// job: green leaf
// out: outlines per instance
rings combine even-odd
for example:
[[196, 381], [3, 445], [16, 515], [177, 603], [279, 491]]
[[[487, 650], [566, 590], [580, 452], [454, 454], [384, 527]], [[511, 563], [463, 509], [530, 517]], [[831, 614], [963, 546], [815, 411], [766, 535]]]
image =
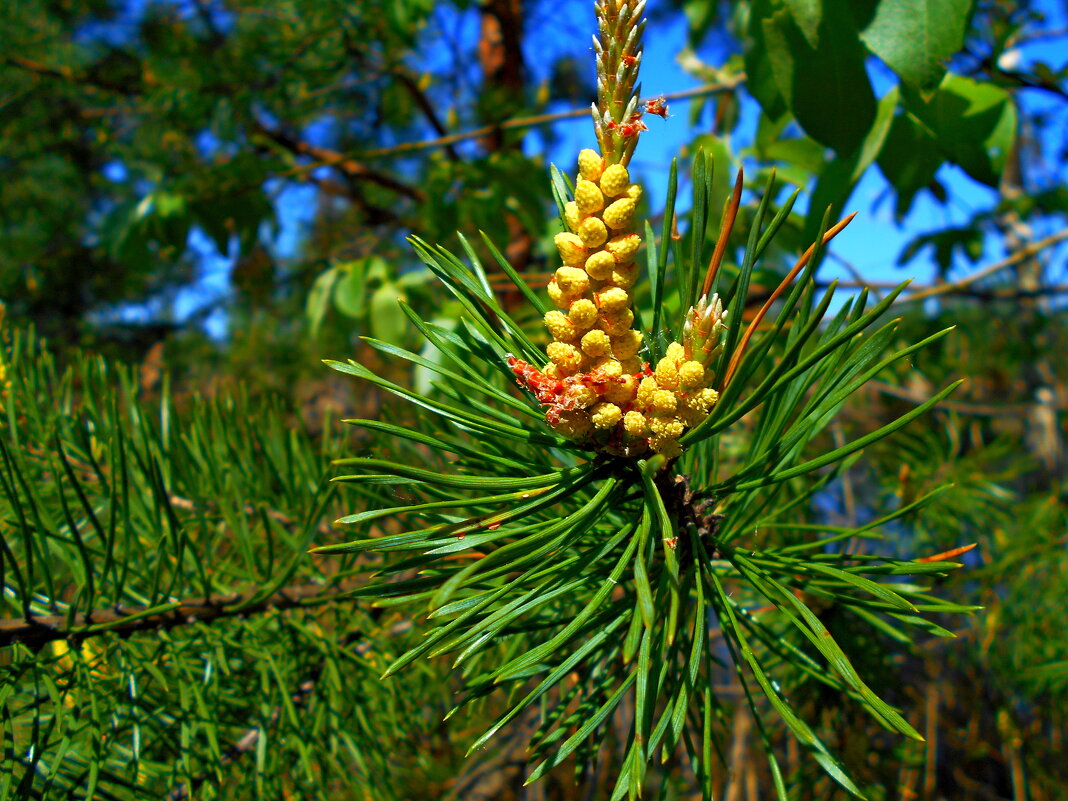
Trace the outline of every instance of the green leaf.
[[557, 168], [555, 164], [550, 164], [551, 188], [553, 197], [557, 207], [559, 218], [566, 231], [565, 207], [567, 202], [571, 201], [573, 197], [573, 187], [569, 178], [565, 173]]
[[944, 276], [952, 267], [957, 257], [965, 258], [974, 265], [982, 257], [984, 242], [984, 231], [978, 226], [969, 225], [962, 227], [947, 227], [930, 234], [920, 235], [912, 239], [907, 243], [898, 257], [897, 264], [905, 264], [915, 258], [920, 252], [929, 247], [933, 250], [933, 257], [939, 268], [940, 274]]
[[626, 619], [624, 615], [619, 617], [600, 631], [594, 634], [572, 654], [557, 666], [526, 696], [471, 745], [469, 752], [482, 746], [503, 726], [531, 703], [550, 689], [587, 656], [601, 646]]
[[[399, 463], [369, 458], [355, 457], [334, 461], [339, 465], [363, 467], [396, 478], [428, 483], [433, 485], [459, 489], [469, 488], [494, 490], [523, 489], [536, 489], [590, 477], [592, 473], [591, 467], [587, 465], [537, 476], [512, 476], [508, 477], [465, 475], [453, 473], [437, 473]], [[335, 477], [335, 481], [359, 481], [372, 475], [357, 474]]]
[[852, 156], [837, 158], [829, 162], [821, 174], [809, 202], [809, 209], [804, 230], [804, 240], [814, 241], [818, 235], [820, 223], [827, 208], [831, 208], [830, 217], [834, 221], [842, 217], [847, 202], [857, 184], [882, 150], [894, 120], [894, 113], [898, 105], [900, 91], [894, 86], [878, 103], [875, 119], [871, 128], [858, 149]]
[[763, 31], [774, 78], [780, 92], [802, 128], [815, 140], [843, 154], [850, 154], [860, 146], [875, 120], [876, 103], [865, 65], [865, 55], [847, 0], [826, 0], [817, 33], [819, 47], [812, 46], [786, 8], [779, 9], [763, 20]]
[[334, 304], [341, 313], [355, 320], [363, 320], [368, 308], [367, 299], [371, 289], [389, 277], [389, 267], [385, 260], [379, 257], [369, 257], [338, 265], [337, 269], [342, 270], [343, 276], [336, 285], [334, 293]]
[[315, 279], [306, 301], [305, 312], [312, 338], [318, 335], [330, 304], [330, 300], [335, 287], [340, 279], [341, 275], [338, 267], [331, 267], [322, 273]]
[[936, 138], [929, 129], [908, 112], [902, 110], [894, 118], [882, 149], [878, 157], [878, 165], [884, 176], [896, 191], [895, 216], [900, 222], [908, 212], [917, 193], [932, 186], [938, 170], [945, 161], [945, 156]]
[[484, 231], [479, 231], [484, 243], [490, 251], [498, 265], [530, 304], [542, 315], [550, 309], [539, 296], [531, 290], [527, 283], [507, 260]]
[[922, 736], [893, 708], [874, 693], [863, 681], [846, 655], [823, 623], [808, 607], [791, 592], [765, 573], [755, 572], [753, 565], [736, 553], [732, 558], [743, 571], [746, 577], [823, 655], [834, 670], [860, 694], [869, 710], [885, 725], [910, 738], [922, 741]]
[[908, 110], [933, 133], [944, 156], [967, 172], [973, 179], [992, 187], [997, 186], [1015, 141], [1017, 129], [1017, 115], [1011, 93], [993, 84], [980, 82], [947, 72], [938, 88], [927, 98], [912, 90], [904, 89], [903, 94]]
[[[700, 425], [684, 434], [680, 441], [684, 445], [705, 439], [739, 419], [777, 390], [818, 363], [826, 356], [843, 345], [856, 334], [876, 322], [907, 286], [905, 282], [886, 296], [868, 312], [825, 341], [821, 341], [816, 349], [806, 354], [799, 363], [793, 365], [791, 360], [819, 325], [822, 313], [807, 321], [807, 326], [789, 346], [785, 355], [742, 403], [733, 406], [726, 402], [734, 388], [742, 386], [733, 381], [729, 386], [728, 390], [709, 416]], [[824, 310], [831, 299], [829, 291], [822, 300], [819, 309]], [[769, 335], [769, 339], [777, 335], [778, 325]], [[793, 308], [789, 298], [786, 307]], [[858, 309], [864, 305], [858, 302]], [[781, 322], [786, 322], [780, 314]]]
[[[713, 602], [735, 659], [735, 663], [741, 676], [740, 662], [744, 660], [749, 666], [755, 679], [773, 707], [800, 743], [810, 749], [814, 757], [831, 777], [853, 795], [864, 798], [855, 784], [844, 771], [841, 765], [815, 733], [797, 714], [780, 689], [768, 676], [763, 666], [749, 645], [735, 614], [732, 602], [715, 573], [709, 573], [706, 578], [713, 593]], [[754, 710], [758, 717], [760, 712]]]
[[785, 0], [786, 6], [811, 48], [815, 49], [819, 47], [819, 29], [823, 10], [821, 0]]
[[936, 88], [945, 73], [945, 62], [962, 48], [967, 24], [973, 5], [972, 0], [881, 0], [877, 5], [874, 18], [861, 34], [861, 38], [871, 51], [893, 70], [906, 83], [917, 90], [928, 91]]
[[[535, 533], [523, 539], [518, 539], [492, 551], [454, 573], [443, 584], [431, 600], [431, 608], [440, 607], [463, 586], [478, 577], [484, 580], [513, 570], [565, 543], [569, 538], [573, 540], [585, 533], [585, 526], [590, 525], [611, 503], [611, 496], [619, 493], [619, 482], [612, 476], [602, 480], [597, 493], [586, 504], [559, 521], [541, 528]], [[568, 471], [568, 478], [575, 478], [575, 486], [589, 481], [589, 473], [585, 476]], [[498, 479], [506, 482], [510, 479]]]
[[552, 757], [545, 760], [536, 767], [527, 778], [524, 784], [528, 785], [543, 776], [550, 770], [561, 762], [607, 718], [620, 702], [623, 696], [637, 678], [637, 672], [631, 671], [627, 677], [616, 689], [608, 699], [560, 748]]
[[757, 146], [756, 153], [762, 159], [770, 161], [780, 161], [811, 174], [819, 174], [824, 170], [826, 163], [826, 149], [821, 145], [809, 137], [800, 137], [796, 138], [782, 139], [777, 138], [763, 145]]
[[777, 555], [752, 552], [745, 552], [752, 562], [774, 570], [787, 579], [798, 573], [815, 573], [839, 580], [873, 596], [900, 610], [913, 612], [917, 611], [914, 605], [892, 590], [876, 582], [854, 573], [814, 561], [808, 562], [796, 559], [780, 559]]
[[[785, 113], [787, 108], [777, 83], [763, 23], [771, 14], [773, 10], [771, 0], [752, 0], [747, 45], [744, 58], [747, 89], [760, 104], [765, 114], [771, 119], [780, 119]], [[714, 4], [701, 0], [700, 5], [714, 8]]]
[[402, 340], [407, 327], [405, 317], [398, 304], [407, 301], [407, 295], [393, 282], [386, 282], [374, 292], [370, 304], [370, 328], [374, 337], [387, 342], [398, 343]]
[[640, 541], [640, 537], [631, 535], [631, 540], [610, 574], [606, 576], [599, 589], [567, 625], [550, 639], [532, 648], [518, 659], [498, 669], [495, 673], [499, 680], [505, 680], [519, 673], [544, 658], [548, 658], [559, 648], [569, 641], [609, 597], [631, 560]]
[[[713, 179], [716, 172], [723, 173], [722, 165], [717, 171], [715, 158], [709, 159], [706, 155], [701, 137], [693, 142], [698, 148], [694, 154], [692, 167], [693, 197], [691, 215], [690, 248], [689, 269], [692, 274], [701, 269], [707, 222], [712, 215], [709, 214], [709, 185], [708, 174], [711, 170]], [[689, 306], [690, 289], [700, 279], [689, 279], [681, 275], [676, 282], [679, 294], [680, 308], [685, 312]], [[667, 247], [667, 241], [661, 241], [661, 251]], [[666, 254], [661, 252], [660, 259], [666, 263]], [[676, 265], [680, 270], [684, 265]]]
[[634, 584], [637, 597], [637, 606], [646, 631], [652, 628], [655, 621], [655, 607], [646, 564], [652, 521], [649, 507], [645, 506], [638, 536], [638, 553], [634, 563]]

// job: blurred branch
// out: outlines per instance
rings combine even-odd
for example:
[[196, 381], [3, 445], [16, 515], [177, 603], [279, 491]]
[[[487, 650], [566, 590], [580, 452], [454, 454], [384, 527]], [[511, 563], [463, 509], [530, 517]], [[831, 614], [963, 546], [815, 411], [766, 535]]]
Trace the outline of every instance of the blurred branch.
[[994, 74], [998, 77], [1012, 81], [1022, 88], [1029, 88], [1041, 90], [1054, 95], [1062, 100], [1068, 100], [1068, 92], [1054, 82], [1016, 71], [1007, 71], [998, 69]]
[[355, 191], [352, 186], [346, 186], [338, 182], [309, 175], [305, 179], [308, 183], [312, 184], [324, 192], [324, 194], [336, 197], [341, 197], [353, 203], [360, 208], [366, 217], [367, 225], [371, 227], [387, 224], [397, 224], [402, 218], [394, 211], [369, 201], [361, 192]]
[[49, 642], [71, 638], [82, 639], [111, 632], [124, 637], [139, 631], [164, 629], [227, 618], [322, 604], [340, 600], [346, 597], [346, 591], [330, 592], [328, 587], [318, 584], [303, 584], [283, 588], [265, 597], [260, 597], [260, 591], [166, 603], [150, 607], [133, 608], [116, 606], [110, 609], [96, 610], [86, 614], [65, 614], [0, 620], [0, 649], [19, 642], [31, 648], [39, 647]]
[[[845, 268], [853, 277], [858, 288], [868, 288], [872, 293], [876, 301], [881, 301], [884, 295], [879, 290], [884, 287], [880, 284], [866, 282], [861, 272], [849, 261], [832, 251], [827, 254], [833, 260]], [[843, 283], [838, 286], [845, 286]]]
[[205, 4], [204, 0], [193, 0], [193, 4], [198, 16], [212, 40], [212, 45], [214, 49], [220, 46], [225, 42], [225, 38], [222, 34], [215, 22], [212, 14], [212, 10]]
[[[1030, 412], [1037, 405], [1032, 403], [994, 404], [983, 404], [958, 401], [944, 400], [939, 403], [938, 408], [970, 415], [985, 416], [1016, 416]], [[921, 403], [928, 399], [927, 395], [916, 393], [904, 388], [873, 379], [868, 385], [879, 392], [888, 395], [912, 402]]]
[[957, 292], [1002, 270], [1019, 264], [1029, 259], [1039, 252], [1068, 239], [1068, 228], [1044, 239], [1025, 246], [1007, 258], [969, 275], [956, 281], [925, 288], [911, 293], [901, 298], [899, 302], [910, 302], [940, 295]]
[[[1052, 285], [1034, 289], [989, 289], [973, 288], [972, 285], [1001, 271], [1027, 261], [1039, 252], [1068, 239], [1068, 228], [1048, 237], [1021, 248], [1006, 258], [956, 281], [931, 285], [916, 285], [910, 293], [899, 298], [898, 303], [911, 302], [941, 295], [966, 295], [986, 299], [1008, 299], [1062, 294], [1068, 291], [1068, 285]], [[869, 289], [876, 295], [880, 289], [892, 289], [898, 287], [900, 282], [875, 282], [856, 280], [847, 282], [837, 282], [836, 287], [844, 289]], [[858, 274], [851, 265], [838, 259], [856, 278]], [[816, 282], [817, 288], [824, 289], [830, 287], [830, 282]]]
[[[940, 294], [978, 298], [984, 300], [1009, 300], [1027, 297], [1041, 297], [1068, 294], [1068, 284], [1059, 284], [1047, 286], [1036, 290], [1026, 290], [1010, 288], [997, 288], [985, 289], [965, 286], [959, 287], [943, 284], [927, 285], [914, 285], [916, 292], [926, 292], [937, 289]], [[896, 289], [901, 282], [885, 281], [872, 282], [860, 280], [861, 281], [814, 281], [815, 289], [826, 290], [833, 285], [838, 289], [868, 289], [879, 300], [880, 290]], [[513, 285], [509, 277], [501, 273], [489, 273], [488, 278], [492, 290], [501, 292], [509, 290]], [[526, 272], [525, 276], [528, 283], [537, 288], [543, 287], [553, 276], [553, 272]], [[746, 299], [746, 307], [753, 306], [767, 299], [771, 294], [770, 290], [752, 292]]]
[[[948, 293], [957, 296], [963, 296], [972, 297], [984, 300], [999, 300], [1032, 298], [1053, 296], [1068, 293], [1068, 284], [1058, 284], [1032, 289], [994, 288], [990, 289], [972, 288], [967, 287], [954, 289]], [[917, 287], [917, 289], [926, 289], [926, 287]], [[939, 284], [931, 288], [939, 288]]]
[[[931, 285], [917, 284], [914, 291], [926, 293], [938, 290], [937, 294], [972, 297], [987, 300], [1050, 296], [1068, 293], [1068, 284], [1051, 285], [1032, 290], [1004, 287], [986, 289], [966, 286], [960, 287], [948, 284], [937, 284]], [[840, 289], [868, 289], [874, 294], [881, 289], [893, 289], [901, 284], [896, 282], [839, 281], [834, 285]], [[815, 286], [820, 289], [830, 288], [831, 281], [818, 281]], [[909, 296], [901, 300], [911, 300], [914, 296]]]
[[1040, 77], [1015, 70], [1002, 68], [993, 54], [985, 54], [979, 53], [972, 47], [965, 45], [962, 51], [975, 60], [976, 64], [973, 74], [984, 71], [993, 79], [999, 79], [1014, 84], [1019, 88], [1043, 90], [1063, 100], [1068, 100], [1068, 92], [1053, 80]]
[[[396, 80], [408, 91], [416, 105], [422, 112], [431, 126], [439, 136], [447, 136], [447, 130], [439, 117], [433, 104], [416, 80], [402, 62], [389, 71], [390, 76]], [[362, 73], [367, 71], [362, 64], [364, 43], [358, 41], [347, 27], [342, 32], [346, 52], [358, 67], [358, 71]], [[450, 161], [458, 161], [459, 157], [453, 148], [447, 145], [445, 149], [446, 154]], [[364, 80], [362, 75], [359, 80]]]
[[1045, 29], [1029, 29], [1025, 27], [1020, 29], [1016, 33], [1009, 36], [1004, 45], [1004, 49], [1014, 49], [1031, 43], [1064, 37], [1068, 36], [1068, 27]]
[[92, 77], [78, 73], [65, 66], [52, 67], [21, 56], [8, 55], [3, 58], [3, 63], [41, 77], [56, 79], [126, 95], [136, 94], [140, 91], [139, 87], [112, 82], [98, 77]]
[[[410, 75], [404, 72], [396, 72], [395, 77], [406, 89], [412, 97], [417, 106], [422, 110], [428, 121], [440, 137], [447, 137], [447, 129], [438, 116], [436, 110], [430, 100], [417, 83]], [[446, 143], [443, 148], [450, 161], [459, 161], [459, 156], [451, 144]]]
[[295, 155], [308, 156], [317, 160], [311, 164], [301, 165], [299, 171], [315, 169], [321, 166], [329, 166], [336, 167], [351, 180], [371, 182], [417, 201], [425, 200], [424, 192], [407, 185], [392, 177], [374, 170], [359, 162], [353, 157], [297, 139], [281, 131], [270, 128], [256, 121], [253, 125], [254, 131], [266, 137]]
[[[398, 155], [444, 146], [487, 136], [495, 132], [541, 126], [563, 120], [589, 117], [589, 108], [582, 108], [512, 119], [496, 124], [484, 126], [459, 133], [432, 139], [400, 144], [390, 147], [344, 154], [335, 154], [331, 157], [339, 161], [356, 158], [365, 159]], [[743, 72], [721, 83], [708, 84], [680, 92], [659, 96], [669, 103], [733, 90], [746, 80]], [[326, 159], [320, 162], [303, 165], [285, 173], [292, 174], [331, 165], [334, 161]]]

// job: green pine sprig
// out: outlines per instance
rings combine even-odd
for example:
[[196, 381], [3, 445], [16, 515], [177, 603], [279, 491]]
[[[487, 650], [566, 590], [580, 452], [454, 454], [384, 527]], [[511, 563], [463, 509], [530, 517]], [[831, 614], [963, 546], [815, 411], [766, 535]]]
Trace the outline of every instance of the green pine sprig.
[[[386, 432], [425, 448], [419, 466], [375, 457], [344, 459], [345, 474], [335, 480], [360, 487], [403, 486], [421, 501], [342, 518], [356, 538], [317, 549], [321, 554], [382, 554], [379, 573], [355, 593], [361, 598], [422, 609], [424, 638], [384, 670], [388, 678], [428, 659], [447, 658], [465, 685], [450, 716], [484, 709], [488, 698], [504, 699], [505, 707], [472, 744], [472, 751], [490, 746], [513, 722], [534, 711], [531, 782], [572, 756], [594, 763], [608, 727], [625, 709], [627, 743], [613, 798], [638, 797], [651, 764], [685, 758], [699, 776], [711, 775], [710, 759], [726, 750], [718, 714], [727, 702], [713, 691], [726, 671], [737, 672], [757, 720], [774, 713], [832, 778], [851, 793], [862, 795], [844, 767], [792, 704], [787, 679], [822, 683], [867, 711], [880, 725], [907, 737], [920, 737], [899, 711], [879, 698], [820, 617], [819, 609], [834, 607], [900, 642], [950, 634], [928, 616], [969, 609], [932, 597], [927, 583], [960, 565], [949, 562], [904, 561], [852, 551], [850, 541], [883, 537], [893, 520], [918, 512], [931, 495], [878, 522], [850, 529], [820, 524], [812, 501], [869, 447], [929, 411], [957, 385], [949, 386], [891, 423], [843, 444], [827, 447], [822, 436], [844, 402], [877, 375], [947, 332], [887, 354], [897, 324], [885, 314], [902, 287], [869, 308], [863, 293], [826, 319], [835, 288], [817, 299], [814, 280], [824, 233], [766, 307], [768, 326], [745, 323], [743, 312], [750, 276], [793, 204], [772, 210], [773, 184], [758, 201], [753, 230], [732, 281], [718, 279], [731, 310], [719, 375], [727, 375], [720, 402], [706, 421], [685, 436], [686, 453], [671, 465], [662, 457], [636, 461], [588, 453], [554, 434], [527, 393], [515, 391], [509, 356], [538, 354], [538, 344], [490, 292], [472, 249], [467, 263], [444, 249], [413, 240], [418, 254], [466, 310], [456, 331], [445, 334], [406, 311], [445, 357], [436, 363], [372, 342], [385, 353], [437, 372], [426, 395], [386, 381], [355, 361], [331, 365], [417, 406], [424, 426]], [[682, 286], [682, 306], [694, 297], [692, 269], [660, 269], [654, 299]], [[369, 524], [387, 514], [399, 527], [386, 535]], [[771, 746], [767, 748], [780, 799], [787, 797]], [[531, 293], [514, 271], [507, 271], [522, 295]], [[643, 318], [673, 322], [649, 308]]]

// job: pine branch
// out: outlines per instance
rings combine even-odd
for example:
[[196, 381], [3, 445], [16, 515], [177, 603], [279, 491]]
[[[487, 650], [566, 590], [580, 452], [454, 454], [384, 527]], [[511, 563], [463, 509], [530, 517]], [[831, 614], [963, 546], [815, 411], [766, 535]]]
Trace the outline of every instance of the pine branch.
[[4, 63], [10, 66], [41, 77], [54, 79], [128, 96], [132, 96], [140, 93], [141, 87], [128, 84], [112, 82], [101, 78], [78, 73], [68, 67], [63, 66], [53, 67], [22, 56], [9, 55], [4, 58]]
[[[244, 735], [226, 749], [219, 760], [218, 767], [225, 767], [239, 760], [246, 754], [254, 750], [264, 731], [262, 727], [254, 727], [247, 730]], [[211, 773], [204, 773], [194, 778], [191, 782], [178, 785], [173, 791], [166, 796], [166, 801], [184, 801], [192, 798], [201, 785], [210, 779]], [[313, 677], [301, 683], [290, 696], [289, 700], [294, 709], [299, 709], [314, 690], [322, 671], [321, 665]], [[280, 706], [275, 706], [267, 722], [267, 727], [272, 727], [277, 723], [282, 711]]]
[[0, 620], [0, 649], [18, 643], [35, 649], [53, 641], [71, 639], [81, 640], [104, 634], [117, 634], [124, 637], [139, 632], [167, 629], [239, 616], [244, 617], [276, 611], [314, 606], [345, 599], [350, 589], [329, 591], [331, 588], [316, 584], [300, 584], [283, 588], [265, 597], [260, 597], [260, 592], [233, 593], [225, 596], [172, 602], [149, 607], [117, 607], [92, 611], [88, 614], [36, 616], [29, 619], [16, 618]]

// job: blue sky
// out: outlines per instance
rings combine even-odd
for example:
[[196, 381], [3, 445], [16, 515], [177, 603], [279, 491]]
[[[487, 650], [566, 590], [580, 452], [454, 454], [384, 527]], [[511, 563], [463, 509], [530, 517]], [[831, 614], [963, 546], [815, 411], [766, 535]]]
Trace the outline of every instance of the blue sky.
[[[930, 280], [934, 271], [930, 260], [920, 257], [902, 268], [895, 265], [904, 245], [919, 234], [965, 222], [975, 210], [989, 206], [994, 193], [968, 178], [957, 167], [945, 166], [938, 177], [948, 188], [951, 202], [940, 206], [928, 193], [920, 193], [908, 217], [899, 225], [893, 220], [893, 202], [879, 169], [870, 169], [849, 201], [848, 210], [859, 212], [853, 223], [835, 242], [834, 253], [870, 281]], [[534, 4], [526, 59], [536, 80], [545, 80], [556, 55], [571, 54], [592, 74], [593, 58], [589, 42], [593, 26], [592, 3], [586, 0]], [[649, 119], [651, 131], [643, 136], [635, 156], [634, 168], [648, 189], [652, 208], [662, 208], [670, 160], [708, 124], [707, 112], [691, 127], [689, 103], [674, 103], [669, 120]], [[643, 95], [668, 94], [698, 86], [701, 82], [681, 68], [676, 57], [686, 44], [686, 20], [680, 15], [657, 20], [647, 31], [642, 71]], [[578, 150], [595, 144], [588, 116], [555, 124], [551, 144], [542, 130], [531, 130], [524, 142], [525, 149], [570, 170]], [[228, 293], [229, 259], [219, 257], [205, 238], [194, 236], [191, 245], [204, 256], [200, 280], [179, 296], [174, 311], [179, 317], [202, 305], [207, 299]], [[295, 251], [314, 205], [314, 188], [297, 185], [277, 195], [279, 230], [274, 244], [282, 257]], [[425, 63], [413, 66], [444, 69], [455, 56], [446, 37], [433, 39], [434, 31], [445, 31], [470, 45], [478, 35], [477, 13], [440, 11], [429, 29]], [[1048, 132], [1044, 148], [1051, 153], [1068, 140], [1065, 103], [1045, 98], [1038, 92], [1023, 92], [1020, 99], [1029, 109], [1054, 108], [1061, 121]], [[1044, 59], [1056, 65], [1068, 61], [1068, 37], [1029, 44], [1024, 59]], [[745, 148], [753, 136], [758, 110], [754, 101], [746, 100], [742, 122], [730, 144], [735, 153]], [[1052, 29], [1068, 28], [1068, 10], [1053, 0], [1045, 3]], [[893, 75], [874, 62], [870, 70], [876, 93], [880, 95], [893, 85]], [[853, 278], [842, 262], [830, 258], [823, 263], [821, 278]], [[726, 52], [714, 45], [698, 51], [700, 59], [714, 65], [722, 62]], [[991, 239], [979, 267], [1003, 256], [995, 239]], [[225, 332], [225, 317], [220, 314], [208, 321], [209, 329], [216, 336]], [[955, 266], [954, 276], [966, 274], [971, 265]], [[1047, 181], [1064, 181], [1065, 175], [1046, 175]], [[685, 209], [687, 192], [680, 192], [680, 208]], [[650, 0], [650, 11], [657, 11], [657, 0]], [[1053, 232], [1036, 231], [1039, 237]]]

